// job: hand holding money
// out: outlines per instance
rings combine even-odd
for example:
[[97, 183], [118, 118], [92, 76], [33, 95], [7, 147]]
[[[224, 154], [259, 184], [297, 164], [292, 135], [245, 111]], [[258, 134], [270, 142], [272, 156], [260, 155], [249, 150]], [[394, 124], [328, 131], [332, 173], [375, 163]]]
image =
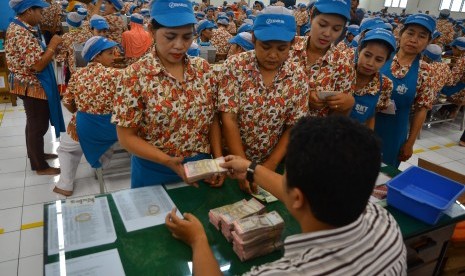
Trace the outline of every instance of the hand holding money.
[[184, 219], [179, 218], [176, 214], [176, 208], [173, 208], [171, 212], [166, 216], [165, 221], [167, 227], [175, 238], [181, 240], [190, 246], [193, 247], [198, 243], [206, 242], [208, 245], [208, 240], [206, 236], [205, 231], [200, 221], [193, 215], [189, 213], [183, 213]]
[[227, 169], [222, 168], [220, 165], [224, 162], [224, 157], [213, 159], [205, 159], [196, 161], [188, 162], [184, 164], [184, 171], [188, 182], [193, 182], [209, 178], [217, 174], [222, 173], [226, 173]]
[[223, 168], [228, 170], [228, 175], [232, 178], [241, 180], [245, 180], [246, 178], [246, 173], [247, 169], [250, 165], [251, 161], [248, 160], [238, 156], [233, 155], [229, 155], [224, 158], [225, 162], [219, 165]]

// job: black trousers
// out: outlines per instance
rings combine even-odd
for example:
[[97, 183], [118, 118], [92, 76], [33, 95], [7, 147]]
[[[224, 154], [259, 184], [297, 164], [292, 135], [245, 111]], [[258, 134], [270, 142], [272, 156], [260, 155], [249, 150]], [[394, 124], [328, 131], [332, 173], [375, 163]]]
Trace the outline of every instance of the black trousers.
[[[460, 139], [460, 141], [461, 141], [465, 142], [465, 131], [464, 131]], [[465, 112], [465, 111], [464, 110], [464, 112]]]
[[39, 99], [25, 96], [27, 97], [22, 97], [25, 109], [27, 120], [25, 131], [27, 152], [31, 165], [31, 170], [40, 170], [47, 169], [49, 166], [45, 159], [44, 152], [44, 136], [48, 130], [49, 126], [49, 108], [47, 100]]

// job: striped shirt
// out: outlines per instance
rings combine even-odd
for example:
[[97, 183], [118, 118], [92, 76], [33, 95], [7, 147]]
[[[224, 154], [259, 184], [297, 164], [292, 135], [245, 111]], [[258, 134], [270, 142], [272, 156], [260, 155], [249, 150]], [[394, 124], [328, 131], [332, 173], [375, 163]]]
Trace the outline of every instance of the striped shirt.
[[284, 257], [274, 262], [253, 268], [247, 275], [370, 275], [406, 275], [407, 266], [406, 261], [406, 251], [400, 230], [395, 220], [384, 208], [372, 203], [368, 203], [366, 210], [355, 222], [340, 228], [294, 235], [286, 238], [284, 244]]

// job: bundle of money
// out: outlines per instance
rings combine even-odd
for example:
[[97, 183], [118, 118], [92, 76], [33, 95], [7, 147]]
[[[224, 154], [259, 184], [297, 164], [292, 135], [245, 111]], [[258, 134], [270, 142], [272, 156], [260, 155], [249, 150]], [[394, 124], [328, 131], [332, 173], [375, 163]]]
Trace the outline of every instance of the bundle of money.
[[188, 162], [184, 164], [184, 168], [188, 182], [193, 182], [205, 179], [217, 173], [225, 173], [228, 171], [218, 165], [225, 162], [224, 157], [220, 157], [216, 159], [205, 159], [196, 161]]
[[241, 260], [243, 261], [270, 253], [282, 247], [281, 237], [284, 227], [284, 221], [280, 215], [275, 211], [265, 214], [252, 216], [238, 220], [233, 223], [234, 229], [231, 234], [233, 238], [233, 249]]
[[213, 209], [212, 208], [209, 212], [209, 218], [210, 222], [214, 225], [217, 230], [220, 230], [220, 216], [221, 214], [226, 213], [233, 209], [238, 208], [238, 207], [246, 204], [247, 200], [244, 199], [235, 203], [223, 206]]
[[263, 213], [265, 210], [265, 206], [258, 201], [254, 197], [244, 204], [238, 206], [232, 209], [227, 212], [222, 213], [219, 217], [220, 219], [221, 231], [228, 241], [232, 241], [232, 236], [231, 231], [234, 230], [234, 225], [233, 223], [237, 220], [251, 216]]
[[258, 185], [257, 193], [253, 193], [252, 196], [253, 196], [257, 199], [263, 202], [269, 203], [277, 201], [278, 199], [269, 192], [259, 186]]

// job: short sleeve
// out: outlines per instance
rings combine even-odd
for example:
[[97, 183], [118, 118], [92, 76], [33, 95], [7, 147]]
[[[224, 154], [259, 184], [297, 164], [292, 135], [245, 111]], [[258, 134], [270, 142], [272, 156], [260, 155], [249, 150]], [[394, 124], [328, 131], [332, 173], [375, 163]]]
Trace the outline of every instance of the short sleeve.
[[294, 77], [293, 84], [289, 89], [292, 99], [292, 104], [290, 107], [290, 111], [287, 117], [285, 122], [286, 126], [292, 126], [296, 124], [299, 119], [307, 115], [309, 108], [308, 109], [309, 90], [308, 79], [305, 74], [303, 68], [299, 66], [293, 74]]
[[430, 110], [435, 99], [434, 82], [435, 78], [431, 77], [434, 73], [429, 65], [421, 61], [420, 64], [420, 72], [419, 72], [417, 89], [414, 104], [416, 108], [424, 107]]
[[[28, 33], [28, 35], [24, 35], [16, 36], [15, 38], [14, 45], [24, 45], [24, 51], [23, 55], [24, 59], [24, 65], [26, 68], [30, 68], [38, 62], [40, 61], [43, 50], [40, 45], [37, 39], [35, 39], [32, 35]], [[28, 32], [25, 29], [24, 32]]]
[[393, 84], [391, 80], [388, 77], [384, 76], [383, 75], [383, 80], [381, 92], [380, 96], [378, 100], [377, 107], [378, 110], [382, 110], [387, 108], [390, 102], [390, 99], [393, 88]]
[[451, 76], [449, 80], [446, 84], [446, 85], [451, 86], [453, 86], [457, 84], [463, 77], [465, 73], [465, 57], [461, 57], [461, 58], [457, 60], [456, 64], [453, 66], [450, 75], [451, 73]]

